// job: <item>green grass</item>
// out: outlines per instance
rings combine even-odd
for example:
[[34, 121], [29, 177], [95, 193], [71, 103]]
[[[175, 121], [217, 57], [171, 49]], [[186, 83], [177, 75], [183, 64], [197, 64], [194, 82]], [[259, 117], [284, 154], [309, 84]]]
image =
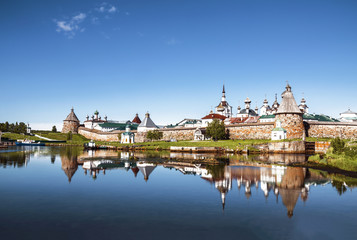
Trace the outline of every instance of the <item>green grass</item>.
[[[85, 143], [90, 141], [83, 136], [78, 134], [73, 134], [72, 136], [72, 140], [67, 141], [67, 134], [63, 133], [43, 132], [41, 133], [36, 133], [36, 134], [53, 140], [62, 141], [66, 141], [67, 144], [74, 144], [76, 145], [80, 144], [81, 145]], [[44, 141], [43, 139], [33, 136], [19, 134], [11, 133], [3, 133], [2, 137], [11, 139], [12, 140], [27, 139], [39, 141]]]
[[308, 142], [318, 142], [316, 141], [321, 142], [330, 142], [334, 139], [332, 138], [317, 138], [307, 137], [306, 140]]
[[70, 144], [82, 144], [86, 142], [88, 142], [90, 141], [83, 136], [79, 134], [72, 134], [72, 140], [67, 141], [67, 134], [56, 132], [58, 133], [50, 132], [43, 132], [41, 133], [37, 133], [38, 135], [54, 140], [62, 141], [66, 141]]
[[270, 142], [270, 140], [222, 140], [218, 141], [187, 141], [169, 142], [161, 141], [149, 142], [130, 144], [121, 144], [118, 142], [96, 142], [97, 144], [102, 145], [109, 145], [121, 147], [126, 146], [140, 146], [146, 149], [168, 149], [172, 146], [189, 147], [219, 147], [223, 148], [236, 150], [237, 149], [243, 149], [247, 146], [262, 144]]
[[333, 153], [332, 149], [330, 148], [326, 154], [325, 156], [321, 157], [318, 155], [310, 156], [308, 160], [310, 162], [333, 167], [348, 171], [352, 171], [357, 172], [357, 155], [348, 155], [347, 156], [345, 152], [339, 153]]
[[25, 134], [9, 133], [4, 133], [3, 135], [2, 133], [2, 138], [7, 138], [13, 140], [20, 140], [25, 139], [34, 140], [38, 141], [41, 140], [41, 139], [34, 136], [24, 135]]

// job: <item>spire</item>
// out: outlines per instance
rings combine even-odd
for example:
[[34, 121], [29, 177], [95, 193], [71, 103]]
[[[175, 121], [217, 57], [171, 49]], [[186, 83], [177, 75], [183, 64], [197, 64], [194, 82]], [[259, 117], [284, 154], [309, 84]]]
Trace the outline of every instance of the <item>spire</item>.
[[225, 90], [225, 86], [223, 84], [222, 97], [222, 101], [221, 99], [222, 102], [226, 102]]

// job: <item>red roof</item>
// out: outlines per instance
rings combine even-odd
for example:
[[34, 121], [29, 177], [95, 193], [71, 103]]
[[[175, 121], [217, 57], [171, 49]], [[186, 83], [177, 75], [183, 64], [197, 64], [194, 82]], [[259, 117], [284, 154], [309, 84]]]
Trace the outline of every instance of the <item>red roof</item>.
[[202, 118], [203, 119], [218, 119], [225, 120], [226, 118], [226, 117], [220, 114], [211, 113]]
[[242, 117], [244, 118], [239, 117], [231, 118], [230, 120], [230, 124], [247, 123], [255, 123], [259, 121], [257, 120], [261, 117], [259, 116], [254, 116], [252, 117]]
[[247, 117], [242, 117], [244, 118], [238, 117], [234, 118], [231, 118], [230, 121], [231, 124], [243, 123], [244, 122], [249, 118]]
[[138, 114], [136, 114], [135, 118], [131, 121], [134, 123], [140, 124], [141, 122], [140, 117], [139, 119]]

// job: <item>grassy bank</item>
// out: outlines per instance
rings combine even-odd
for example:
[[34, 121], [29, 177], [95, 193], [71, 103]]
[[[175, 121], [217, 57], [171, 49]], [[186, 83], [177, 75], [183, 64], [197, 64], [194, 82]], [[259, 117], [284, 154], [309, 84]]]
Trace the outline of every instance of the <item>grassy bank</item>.
[[324, 165], [325, 166], [329, 166], [347, 171], [352, 171], [357, 172], [357, 147], [355, 142], [343, 140], [337, 138], [331, 141], [331, 146], [327, 153], [323, 156], [319, 155], [309, 156], [308, 162], [316, 164]]
[[[54, 140], [59, 141], [66, 141], [67, 144], [82, 145], [86, 142], [87, 142], [91, 141], [87, 139], [83, 136], [78, 134], [72, 134], [72, 138], [71, 140], [67, 140], [67, 135], [68, 134], [56, 132], [58, 133], [50, 132], [43, 132], [39, 133], [36, 133], [37, 135]], [[27, 139], [38, 141], [44, 141], [44, 139], [39, 138], [35, 136], [26, 135], [22, 134], [10, 133], [5, 133], [1, 136], [4, 138], [7, 138], [12, 140], [16, 140]]]
[[26, 139], [40, 141], [41, 139], [34, 136], [24, 135], [25, 134], [9, 133], [3, 133], [2, 136], [2, 138], [7, 138], [11, 140], [21, 140]]

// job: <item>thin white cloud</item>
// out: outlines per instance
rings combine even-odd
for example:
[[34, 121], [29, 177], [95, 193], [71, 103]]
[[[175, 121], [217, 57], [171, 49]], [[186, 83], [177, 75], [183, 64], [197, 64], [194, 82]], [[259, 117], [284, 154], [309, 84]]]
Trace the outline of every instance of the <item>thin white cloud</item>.
[[105, 7], [103, 6], [99, 8], [98, 9], [99, 12], [104, 12], [105, 11]]
[[171, 46], [176, 45], [180, 43], [180, 41], [174, 38], [169, 39], [166, 43], [166, 44]]
[[113, 13], [117, 11], [117, 8], [113, 6], [108, 10], [109, 13]]
[[58, 27], [57, 31], [62, 31], [60, 30], [67, 31], [71, 31], [73, 30], [71, 26], [64, 21], [57, 21], [57, 27]]
[[79, 13], [79, 14], [74, 16], [68, 20], [66, 21], [62, 21], [54, 20], [56, 23], [57, 27], [56, 31], [59, 32], [64, 32], [65, 35], [69, 38], [73, 38], [75, 35], [77, 31], [82, 32], [86, 29], [80, 26], [80, 25], [84, 20], [86, 18], [86, 14], [84, 13]]
[[75, 21], [79, 21], [78, 22], [82, 21], [86, 18], [86, 14], [82, 13], [81, 13], [77, 15], [72, 18], [74, 22]]
[[[104, 19], [110, 19], [118, 12], [118, 8], [114, 5], [104, 2], [99, 5], [93, 10], [88, 11], [87, 13], [81, 12], [71, 17], [63, 17], [65, 18], [60, 20], [54, 19], [56, 26], [56, 31], [63, 34], [69, 38], [73, 38], [77, 33], [85, 32], [85, 28], [82, 26], [86, 23], [90, 23], [94, 25], [100, 25]], [[127, 11], [125, 14], [128, 15]]]
[[117, 8], [113, 5], [109, 4], [105, 2], [104, 2], [99, 5], [101, 6], [95, 9], [95, 10], [101, 13], [113, 13], [117, 12]]

